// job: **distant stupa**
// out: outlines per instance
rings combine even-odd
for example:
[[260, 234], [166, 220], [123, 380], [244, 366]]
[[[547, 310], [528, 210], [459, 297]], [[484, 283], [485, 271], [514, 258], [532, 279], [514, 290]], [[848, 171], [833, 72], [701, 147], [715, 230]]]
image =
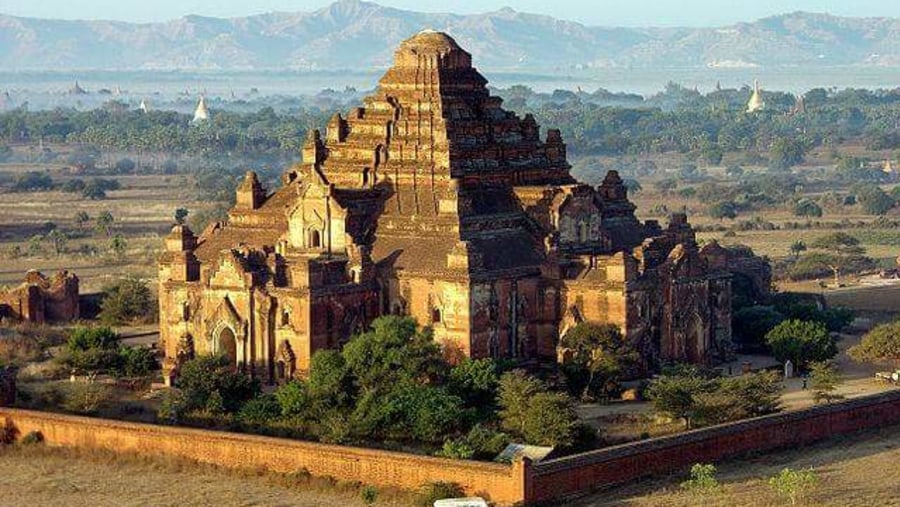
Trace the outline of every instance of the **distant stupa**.
[[193, 120], [192, 121], [196, 123], [209, 120], [209, 111], [205, 101], [205, 97], [201, 95], [197, 106], [194, 112]]
[[88, 93], [79, 85], [79, 84], [77, 80], [75, 80], [73, 85], [69, 90], [69, 94], [76, 95], [83, 95]]
[[145, 100], [142, 99], [139, 106], [139, 110], [144, 113], [148, 113], [149, 107]]
[[758, 80], [754, 80], [754, 88], [751, 96], [748, 102], [747, 107], [747, 113], [752, 113], [764, 109], [765, 104], [762, 98]]
[[795, 104], [791, 109], [789, 114], [791, 115], [802, 114], [806, 112], [804, 99], [802, 95], [795, 95]]

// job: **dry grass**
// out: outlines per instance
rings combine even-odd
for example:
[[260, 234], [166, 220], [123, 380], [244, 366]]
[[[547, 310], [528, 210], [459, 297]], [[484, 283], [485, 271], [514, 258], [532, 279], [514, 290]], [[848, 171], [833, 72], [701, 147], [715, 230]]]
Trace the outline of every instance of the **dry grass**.
[[[74, 220], [75, 214], [83, 210], [93, 218], [105, 211], [110, 211], [114, 217], [113, 233], [123, 234], [129, 246], [123, 261], [116, 261], [109, 252], [109, 238], [102, 234], [93, 234], [90, 230], [92, 223], [85, 226], [84, 237], [70, 240], [66, 248], [71, 252], [75, 252], [84, 245], [96, 248], [101, 254], [93, 256], [70, 253], [56, 255], [48, 241], [43, 243], [44, 253], [15, 259], [5, 259], [0, 274], [0, 284], [19, 284], [27, 269], [38, 269], [48, 274], [60, 268], [72, 270], [81, 278], [84, 292], [96, 291], [124, 273], [132, 273], [144, 277], [155, 277], [156, 257], [162, 244], [162, 239], [173, 223], [174, 209], [186, 206], [192, 213], [207, 208], [209, 204], [198, 201], [191, 181], [185, 175], [125, 175], [103, 177], [118, 179], [122, 189], [108, 192], [108, 199], [94, 201], [85, 199], [79, 194], [56, 191], [20, 193], [0, 193], [0, 255], [5, 256], [15, 245], [26, 253], [29, 238], [41, 232], [42, 224], [52, 222], [65, 231], [80, 231]], [[14, 177], [25, 170], [48, 170], [56, 182], [61, 182], [73, 176], [64, 172], [62, 166], [51, 164], [44, 165], [0, 164], [0, 176]], [[94, 176], [82, 176], [87, 181]]]
[[718, 478], [723, 485], [720, 492], [701, 497], [679, 490], [679, 483], [687, 478], [687, 473], [642, 482], [594, 495], [571, 504], [582, 507], [594, 506], [673, 507], [702, 505], [706, 507], [769, 507], [789, 505], [787, 501], [776, 496], [766, 483], [767, 479], [787, 467], [796, 469], [813, 468], [819, 478], [819, 486], [803, 505], [812, 505], [849, 507], [878, 505], [885, 506], [900, 504], [900, 469], [896, 465], [900, 457], [900, 427], [890, 427], [848, 436], [800, 449], [736, 460], [719, 466]]
[[[113, 506], [231, 506], [242, 505], [315, 507], [324, 506], [362, 506], [360, 485], [313, 478], [301, 472], [293, 475], [276, 474], [263, 471], [230, 471], [186, 460], [111, 453], [102, 451], [55, 448], [38, 445], [0, 446], [0, 489], [3, 493], [3, 506], [70, 505]], [[377, 505], [394, 506], [411, 505], [411, 496], [392, 490], [379, 490]]]

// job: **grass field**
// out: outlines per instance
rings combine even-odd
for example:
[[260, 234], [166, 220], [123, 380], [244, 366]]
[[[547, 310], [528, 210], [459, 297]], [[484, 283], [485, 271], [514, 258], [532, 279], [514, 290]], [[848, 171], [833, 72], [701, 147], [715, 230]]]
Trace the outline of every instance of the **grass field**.
[[[312, 479], [302, 476], [294, 477], [263, 472], [229, 471], [182, 460], [121, 455], [104, 452], [37, 446], [0, 446], [0, 505], [7, 507], [30, 507], [50, 505], [67, 506], [119, 507], [132, 506], [283, 506], [302, 507], [363, 506], [359, 485], [333, 483], [324, 479]], [[411, 495], [386, 489], [378, 492], [377, 506], [407, 506], [412, 504]]]
[[796, 469], [812, 468], [819, 477], [818, 487], [802, 505], [815, 505], [840, 507], [893, 506], [900, 505], [900, 469], [895, 465], [900, 459], [900, 427], [895, 426], [851, 435], [803, 448], [735, 460], [719, 465], [718, 479], [723, 484], [720, 493], [699, 497], [681, 490], [679, 484], [687, 478], [686, 474], [676, 474], [621, 487], [582, 499], [571, 504], [580, 507], [618, 506], [641, 507], [684, 507], [701, 505], [705, 507], [772, 507], [790, 505], [788, 501], [775, 495], [765, 481], [785, 467]]

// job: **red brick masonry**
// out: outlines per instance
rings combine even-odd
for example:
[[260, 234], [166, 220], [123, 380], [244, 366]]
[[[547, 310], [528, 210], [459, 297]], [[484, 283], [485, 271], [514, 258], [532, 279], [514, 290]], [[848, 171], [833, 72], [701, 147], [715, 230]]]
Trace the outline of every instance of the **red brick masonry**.
[[321, 444], [251, 435], [116, 421], [6, 408], [0, 408], [0, 417], [10, 421], [21, 435], [40, 430], [49, 445], [84, 447], [181, 457], [232, 468], [262, 468], [284, 473], [305, 470], [314, 475], [381, 486], [391, 486], [413, 489], [432, 481], [449, 481], [461, 484], [469, 494], [478, 494], [500, 504], [550, 502], [657, 473], [683, 468], [697, 462], [711, 462], [747, 453], [800, 445], [842, 434], [879, 426], [900, 423], [900, 394], [898, 390], [822, 406], [702, 429], [533, 464], [526, 460], [512, 465], [441, 459], [400, 453]]

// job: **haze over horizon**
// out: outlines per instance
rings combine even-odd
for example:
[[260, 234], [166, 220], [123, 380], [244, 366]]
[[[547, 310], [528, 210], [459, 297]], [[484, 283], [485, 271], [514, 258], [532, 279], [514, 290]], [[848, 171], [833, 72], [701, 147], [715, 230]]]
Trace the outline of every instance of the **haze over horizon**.
[[[728, 25], [796, 11], [824, 13], [840, 16], [865, 17], [900, 17], [900, 2], [884, 0], [862, 0], [851, 2], [836, 0], [761, 0], [724, 5], [720, 0], [634, 0], [627, 2], [599, 2], [580, 0], [558, 0], [550, 4], [542, 0], [460, 0], [435, 8], [418, 0], [377, 0], [377, 4], [398, 9], [431, 12], [465, 14], [484, 13], [508, 7], [521, 12], [547, 15], [592, 26], [673, 26], [696, 27]], [[277, 12], [307, 12], [317, 10], [334, 3], [328, 0], [258, 0], [252, 4], [211, 0], [159, 0], [155, 2], [122, 2], [118, 0], [93, 0], [85, 2], [72, 2], [68, 0], [3, 0], [0, 4], [0, 13], [17, 16], [53, 19], [114, 20], [133, 22], [160, 22], [191, 15], [214, 17], [237, 17]]]

